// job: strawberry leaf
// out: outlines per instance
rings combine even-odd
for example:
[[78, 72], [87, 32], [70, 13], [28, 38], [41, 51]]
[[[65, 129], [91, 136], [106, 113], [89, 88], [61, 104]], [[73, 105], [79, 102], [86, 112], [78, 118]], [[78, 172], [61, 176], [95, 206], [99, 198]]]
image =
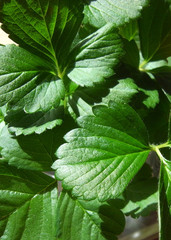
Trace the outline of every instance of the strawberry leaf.
[[60, 222], [58, 230], [58, 239], [64, 240], [68, 239], [73, 240], [81, 240], [85, 239], [90, 240], [94, 240], [117, 239], [116, 236], [120, 234], [123, 229], [125, 223], [124, 216], [120, 210], [118, 204], [119, 206], [117, 199], [109, 202], [105, 202], [101, 203], [96, 200], [89, 201], [89, 202], [77, 199], [73, 199], [68, 193], [63, 192], [60, 197], [58, 203], [58, 222]]
[[148, 138], [145, 126], [134, 110], [127, 105], [110, 103], [109, 107], [103, 106], [97, 106], [93, 108], [94, 116], [87, 116], [78, 118], [78, 123], [82, 128], [73, 130], [65, 136], [65, 140], [68, 142], [60, 147], [57, 152], [58, 160], [53, 164], [53, 168], [56, 169], [56, 175], [58, 179], [63, 180], [63, 187], [66, 189], [72, 189], [73, 196], [80, 196], [86, 199], [95, 199], [96, 197], [101, 201], [115, 197], [121, 194], [130, 181], [142, 166], [144, 163], [150, 151], [148, 147]]
[[84, 12], [86, 16], [86, 20], [88, 20], [93, 26], [98, 27], [104, 26], [106, 23], [111, 22], [117, 27], [124, 24], [132, 19], [137, 18], [140, 16], [140, 12], [145, 5], [146, 7], [146, 5], [148, 1], [144, 0], [126, 0], [122, 1], [112, 0], [98, 0], [94, 1], [86, 0], [87, 4], [87, 6], [85, 6], [85, 8]]
[[2, 240], [9, 239], [13, 240], [20, 239], [35, 239], [39, 236], [43, 240], [51, 239], [56, 240], [57, 199], [56, 181], [53, 179], [41, 173], [34, 172], [30, 171], [24, 171], [18, 170], [13, 167], [10, 167], [5, 164], [4, 165], [0, 164], [0, 237]]
[[68, 67], [68, 77], [74, 82], [82, 86], [91, 86], [95, 83], [102, 82], [106, 78], [111, 77], [114, 73], [114, 68], [118, 63], [120, 59], [123, 55], [122, 43], [120, 38], [118, 34], [112, 24], [106, 24], [106, 25], [84, 39], [76, 45], [74, 49], [70, 52], [69, 58], [74, 59], [70, 63]]

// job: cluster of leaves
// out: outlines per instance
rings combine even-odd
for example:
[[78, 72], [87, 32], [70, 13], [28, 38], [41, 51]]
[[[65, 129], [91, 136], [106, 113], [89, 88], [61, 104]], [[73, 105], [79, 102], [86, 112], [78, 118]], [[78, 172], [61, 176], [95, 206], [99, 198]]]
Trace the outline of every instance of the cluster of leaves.
[[[115, 239], [123, 231], [125, 223], [124, 215], [129, 215], [133, 217], [144, 216], [157, 209], [158, 204], [160, 240], [167, 240], [171, 238], [171, 83], [171, 0], [166, 0], [43, 0], [1, 0], [0, 19], [3, 29], [17, 45], [0, 45], [0, 206], [0, 239], [23, 240], [27, 239], [56, 240], [106, 240]], [[153, 151], [160, 160], [159, 184], [154, 167], [145, 162], [153, 156]], [[61, 180], [64, 190], [58, 192]], [[55, 169], [55, 175], [46, 175]]]

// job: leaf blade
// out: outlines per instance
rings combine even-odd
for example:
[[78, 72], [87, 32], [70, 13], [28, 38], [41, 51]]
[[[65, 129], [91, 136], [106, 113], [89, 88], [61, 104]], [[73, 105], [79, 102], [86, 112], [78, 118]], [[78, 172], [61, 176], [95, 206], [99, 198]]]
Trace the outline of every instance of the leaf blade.
[[[65, 138], [69, 143], [64, 144], [58, 149], [57, 154], [59, 159], [52, 165], [56, 172], [57, 179], [63, 180], [63, 184], [64, 188], [71, 190], [73, 195], [79, 197], [81, 196], [86, 199], [92, 199], [97, 198], [101, 201], [120, 195], [138, 170], [142, 167], [150, 151], [147, 146], [148, 139], [146, 131], [144, 126], [139, 118], [131, 108], [125, 107], [129, 109], [127, 115], [120, 104], [114, 104], [117, 108], [112, 107], [108, 108], [104, 106], [100, 106], [94, 109], [95, 116], [80, 117], [79, 124], [83, 129], [77, 129], [73, 130], [66, 135]], [[134, 123], [136, 127], [129, 129], [129, 127], [125, 127], [125, 123], [129, 126], [129, 120], [131, 125], [132, 124], [132, 118], [136, 119]], [[93, 121], [100, 123], [99, 126], [93, 124]], [[106, 113], [104, 113], [104, 109], [106, 109]], [[119, 107], [120, 112], [117, 111]], [[106, 120], [108, 124], [106, 127]]]
[[114, 73], [113, 69], [118, 63], [120, 59], [123, 54], [122, 43], [120, 38], [112, 24], [107, 24], [107, 25], [98, 30], [84, 39], [80, 42], [78, 44], [70, 53], [69, 58], [74, 59], [70, 62], [67, 70], [67, 74], [70, 79], [74, 82], [82, 86], [93, 86], [94, 83], [102, 82], [106, 78], [110, 77]]
[[[48, 177], [41, 173], [37, 173], [28, 171], [22, 171], [6, 165], [1, 164], [0, 173], [1, 182], [0, 187], [1, 196], [0, 199], [1, 205], [0, 210], [1, 214], [0, 223], [1, 221], [0, 227], [1, 239], [5, 240], [10, 237], [11, 240], [23, 239], [22, 240], [34, 238], [35, 240], [40, 235], [42, 240], [48, 238], [56, 240], [55, 233], [56, 213], [57, 193], [55, 187], [56, 184], [53, 178]], [[52, 210], [52, 215], [47, 212], [51, 212]], [[30, 225], [32, 230], [30, 232]]]
[[171, 216], [170, 193], [171, 188], [170, 183], [170, 169], [168, 169], [162, 162], [161, 165], [160, 173], [159, 192], [159, 223], [160, 235], [160, 239], [163, 240], [167, 239], [171, 237], [171, 230], [170, 232], [171, 224]]
[[[45, 1], [43, 0], [23, 0], [25, 1], [18, 0], [14, 0], [10, 1], [3, 0], [1, 7], [1, 20], [3, 24], [2, 27], [5, 31], [9, 33], [11, 38], [18, 43], [23, 47], [44, 58], [52, 62], [59, 69], [59, 55], [63, 55], [62, 52], [68, 50], [71, 44], [80, 25], [82, 18], [82, 4], [75, 1], [71, 2], [67, 0], [62, 1], [56, 0]], [[58, 51], [56, 56], [56, 50]], [[57, 70], [60, 72], [60, 69]]]
[[[124, 224], [124, 217], [120, 210], [115, 201], [110, 203], [104, 202], [106, 203], [100, 203], [96, 200], [88, 202], [81, 200], [77, 199], [73, 199], [67, 192], [63, 192], [60, 197], [58, 205], [58, 214], [59, 220], [61, 224], [58, 230], [58, 236], [60, 240], [67, 239], [73, 240], [73, 239], [77, 240], [88, 239], [94, 240], [99, 239], [99, 240], [112, 239], [116, 239], [116, 235], [117, 235], [123, 230]], [[77, 222], [79, 218], [79, 223]]]
[[[10, 105], [13, 110], [17, 109], [25, 108], [25, 111], [30, 112], [43, 111], [47, 111], [52, 108], [57, 108], [64, 97], [64, 86], [62, 81], [56, 76], [54, 76], [53, 70], [53, 66], [46, 61], [32, 54], [25, 50], [14, 45], [10, 45], [6, 46], [0, 46], [1, 55], [0, 56], [0, 60], [1, 64], [0, 69], [0, 78], [1, 82], [0, 87], [0, 96], [1, 106], [7, 103]], [[23, 54], [26, 57], [23, 60]]]
[[86, 16], [86, 18], [90, 23], [92, 25], [96, 27], [101, 27], [105, 25], [106, 23], [111, 22], [116, 26], [118, 27], [118, 26], [122, 25], [132, 19], [137, 18], [140, 16], [140, 12], [142, 9], [142, 7], [146, 6], [146, 5], [148, 1], [144, 0], [134, 1], [128, 0], [119, 2], [115, 0], [108, 0], [110, 1], [104, 0], [99, 0], [95, 1], [88, 1], [87, 7], [86, 5], [85, 8], [84, 12]]
[[[142, 54], [146, 63], [150, 61], [158, 60], [169, 57], [171, 53], [170, 42], [171, 33], [170, 31], [171, 13], [169, 7], [168, 2], [164, 0], [158, 1], [151, 1], [151, 2], [148, 8], [144, 9], [142, 13], [142, 17], [139, 21], [139, 32], [141, 48]], [[160, 21], [158, 21], [158, 18], [160, 18]]]

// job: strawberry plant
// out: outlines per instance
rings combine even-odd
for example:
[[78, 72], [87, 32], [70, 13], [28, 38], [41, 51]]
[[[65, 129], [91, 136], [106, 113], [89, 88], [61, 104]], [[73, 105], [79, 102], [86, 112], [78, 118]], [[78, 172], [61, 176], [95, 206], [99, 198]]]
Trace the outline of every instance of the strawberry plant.
[[[51, 240], [55, 239], [66, 240], [106, 240], [115, 239], [124, 229], [126, 216], [136, 217], [149, 215], [153, 211], [158, 211], [159, 229], [160, 240], [171, 240], [171, 74], [171, 0], [165, 0], [64, 0], [1, 0], [0, 17], [2, 28], [16, 44], [8, 45], [0, 45], [0, 206], [0, 239], [5, 240]], [[160, 163], [160, 171], [156, 171], [154, 162]]]

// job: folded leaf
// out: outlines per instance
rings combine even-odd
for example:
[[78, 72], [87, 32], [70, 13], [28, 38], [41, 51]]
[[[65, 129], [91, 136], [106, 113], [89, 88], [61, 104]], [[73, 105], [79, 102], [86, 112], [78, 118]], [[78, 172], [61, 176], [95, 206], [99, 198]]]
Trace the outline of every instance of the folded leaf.
[[146, 5], [148, 1], [144, 0], [124, 0], [120, 1], [114, 0], [98, 0], [94, 1], [84, 0], [87, 2], [87, 6], [85, 6], [85, 8], [84, 12], [86, 16], [86, 18], [93, 26], [98, 27], [104, 26], [106, 23], [111, 22], [117, 27], [124, 24], [130, 20], [136, 18], [140, 17], [140, 12], [145, 5]]
[[63, 180], [63, 187], [66, 189], [72, 189], [73, 196], [80, 196], [86, 199], [93, 199], [97, 198], [101, 201], [115, 197], [121, 194], [130, 181], [142, 166], [144, 163], [150, 151], [148, 147], [148, 137], [146, 129], [143, 123], [134, 110], [127, 105], [121, 104], [116, 104], [112, 103], [109, 107], [103, 106], [97, 106], [93, 108], [94, 116], [87, 116], [78, 118], [78, 123], [82, 128], [73, 130], [66, 135], [65, 138], [68, 143], [65, 144], [60, 147], [57, 152], [58, 160], [53, 164], [53, 168], [56, 169], [56, 175], [58, 179]]
[[0, 164], [0, 236], [1, 240], [7, 240], [5, 239], [15, 240], [38, 239], [45, 240], [49, 239], [54, 240], [56, 239], [57, 201], [56, 181], [53, 179], [41, 173], [28, 171], [21, 171], [9, 166]]
[[[159, 91], [159, 96], [160, 102], [156, 106], [154, 109], [149, 109], [148, 113], [147, 114], [143, 119], [146, 126], [148, 130], [149, 136], [149, 142], [157, 145], [165, 142], [168, 140], [168, 123], [170, 107], [170, 103], [167, 98], [163, 93], [162, 91]], [[156, 131], [156, 128], [158, 128], [158, 131]], [[152, 99], [155, 100], [155, 98]], [[160, 128], [157, 127], [160, 126]], [[154, 120], [155, 118], [155, 122]]]
[[80, 42], [78, 44], [72, 51], [69, 56], [69, 59], [74, 59], [70, 63], [68, 67], [68, 75], [71, 80], [79, 85], [84, 86], [91, 86], [95, 83], [102, 82], [106, 78], [110, 77], [114, 72], [113, 68], [116, 66], [120, 59], [123, 54], [122, 43], [120, 38], [118, 34], [114, 28], [112, 24], [107, 24], [107, 25], [98, 30], [84, 39]]
[[163, 65], [158, 67], [153, 68], [149, 70], [148, 71], [153, 74], [160, 85], [164, 92], [168, 98], [169, 100], [169, 95], [171, 95], [171, 86], [170, 88], [171, 84], [171, 57], [170, 57], [166, 60], [168, 61], [164, 61]]
[[58, 202], [58, 224], [58, 239], [61, 240], [85, 240], [83, 239], [90, 240], [113, 240], [117, 239], [116, 235], [119, 235], [123, 230], [125, 222], [124, 220], [124, 216], [117, 205], [118, 205], [118, 202], [114, 200], [108, 203], [107, 202], [101, 203], [96, 200], [90, 201], [84, 201], [77, 199], [73, 199], [70, 195], [66, 193], [62, 193]]

